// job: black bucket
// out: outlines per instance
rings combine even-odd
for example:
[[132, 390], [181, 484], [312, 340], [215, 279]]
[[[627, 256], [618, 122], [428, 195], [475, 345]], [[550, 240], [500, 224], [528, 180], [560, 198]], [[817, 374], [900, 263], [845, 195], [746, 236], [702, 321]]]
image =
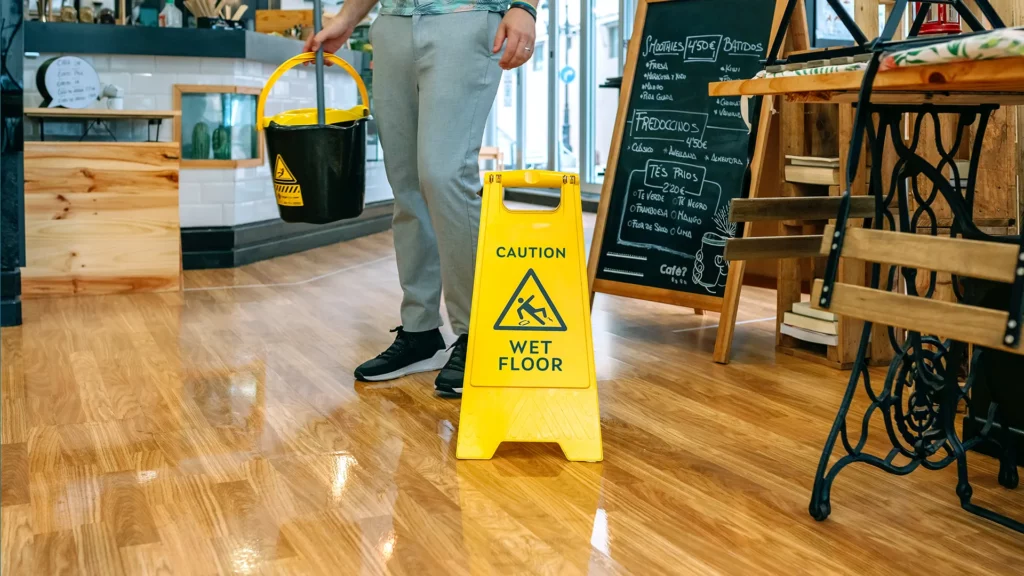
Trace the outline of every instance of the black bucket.
[[281, 220], [294, 223], [322, 224], [358, 217], [363, 211], [365, 198], [366, 125], [369, 118], [366, 89], [360, 77], [346, 62], [329, 53], [325, 57], [345, 70], [353, 77], [359, 89], [363, 104], [349, 110], [323, 110], [322, 100], [318, 97], [318, 109], [288, 111], [267, 119], [263, 116], [265, 100], [276, 80], [295, 65], [315, 59], [315, 53], [307, 53], [294, 57], [280, 66], [269, 79], [260, 96], [257, 113], [258, 126], [264, 130], [277, 203]]
[[281, 219], [287, 222], [322, 224], [360, 216], [364, 208], [365, 190], [366, 121], [357, 121], [321, 126], [317, 125], [297, 126], [279, 125], [273, 122], [265, 129], [268, 155], [272, 163], [275, 193]]

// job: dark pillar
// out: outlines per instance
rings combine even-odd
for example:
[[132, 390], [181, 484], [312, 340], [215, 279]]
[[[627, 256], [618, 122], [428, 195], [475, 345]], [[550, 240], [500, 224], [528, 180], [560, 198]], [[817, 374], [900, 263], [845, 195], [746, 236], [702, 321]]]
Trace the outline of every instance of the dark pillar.
[[20, 269], [25, 263], [24, 218], [23, 121], [23, 61], [24, 53], [23, 0], [0, 0], [0, 326], [13, 326], [21, 324], [22, 318]]

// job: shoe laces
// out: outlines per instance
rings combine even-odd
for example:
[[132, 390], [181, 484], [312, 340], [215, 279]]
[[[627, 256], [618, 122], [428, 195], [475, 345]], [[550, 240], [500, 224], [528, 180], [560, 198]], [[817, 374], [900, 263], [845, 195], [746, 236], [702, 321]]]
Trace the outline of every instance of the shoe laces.
[[377, 358], [386, 360], [404, 354], [410, 345], [410, 340], [407, 333], [404, 330], [402, 326], [401, 325], [389, 331], [393, 333], [397, 333], [395, 340], [388, 348], [377, 356]]
[[452, 352], [446, 366], [448, 368], [464, 369], [468, 345], [468, 335], [463, 334], [459, 336], [447, 350]]

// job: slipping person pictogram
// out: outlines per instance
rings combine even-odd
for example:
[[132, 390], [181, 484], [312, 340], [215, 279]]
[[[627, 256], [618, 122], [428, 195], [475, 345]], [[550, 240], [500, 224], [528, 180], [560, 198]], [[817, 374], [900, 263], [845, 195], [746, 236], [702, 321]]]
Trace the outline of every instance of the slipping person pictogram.
[[276, 183], [287, 184], [293, 184], [297, 182], [294, 176], [286, 165], [282, 156], [278, 154], [276, 159], [275, 174], [273, 179]]
[[558, 311], [536, 273], [533, 269], [529, 269], [507, 303], [494, 326], [494, 330], [539, 331], [566, 331], [566, 326]]
[[[519, 325], [524, 326], [529, 324], [529, 320], [524, 318], [524, 312], [533, 317], [539, 324], [543, 325], [547, 324], [543, 321], [548, 320], [547, 309], [545, 308], [536, 308], [532, 306], [532, 302], [536, 296], [530, 296], [525, 302], [522, 297], [518, 298], [519, 306], [516, 310], [520, 320]], [[542, 321], [540, 316], [544, 316]]]

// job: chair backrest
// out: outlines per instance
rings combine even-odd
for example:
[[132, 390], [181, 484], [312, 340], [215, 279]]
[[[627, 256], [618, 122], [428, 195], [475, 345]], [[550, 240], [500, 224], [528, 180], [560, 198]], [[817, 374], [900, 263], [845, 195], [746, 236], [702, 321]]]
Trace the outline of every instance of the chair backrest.
[[481, 147], [479, 155], [480, 162], [490, 160], [495, 162], [494, 170], [504, 170], [504, 155], [502, 149], [498, 147]]
[[[732, 201], [730, 211], [730, 222], [742, 222], [798, 220], [807, 222], [826, 220], [835, 217], [839, 210], [841, 197], [788, 197], [784, 198], [738, 199]], [[823, 235], [793, 235], [786, 236], [742, 238], [729, 239], [726, 246], [725, 259], [732, 261], [740, 260], [818, 257]], [[850, 218], [872, 218], [875, 214], [875, 199], [871, 196], [851, 196]]]
[[[929, 299], [837, 282], [831, 286], [831, 302], [828, 310], [845, 316], [956, 340], [1016, 354], [1024, 354], [1024, 349], [1018, 348], [1019, 342], [1009, 335], [1007, 328], [1016, 328], [1016, 322], [1004, 311]], [[1020, 249], [1017, 245], [848, 227], [841, 250], [841, 258], [949, 273], [959, 276], [1012, 284], [1020, 276], [1024, 276], [1024, 262], [1020, 261]], [[827, 226], [819, 250], [820, 255], [827, 256], [833, 248], [834, 226]], [[815, 280], [810, 303], [820, 307], [827, 288], [823, 280]]]

